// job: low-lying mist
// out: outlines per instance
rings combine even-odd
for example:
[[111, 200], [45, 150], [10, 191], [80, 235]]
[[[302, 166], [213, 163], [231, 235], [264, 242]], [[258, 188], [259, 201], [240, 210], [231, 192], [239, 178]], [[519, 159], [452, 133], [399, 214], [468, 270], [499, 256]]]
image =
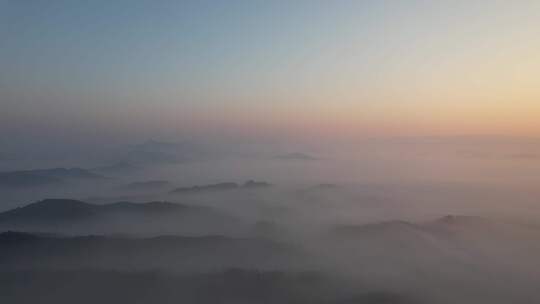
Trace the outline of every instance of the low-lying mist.
[[[273, 149], [221, 149], [168, 142], [149, 141], [129, 148], [111, 158], [64, 168], [59, 164], [44, 162], [42, 167], [30, 168], [12, 158], [0, 173], [0, 276], [9, 282], [0, 289], [7, 302], [33, 303], [37, 298], [22, 294], [25, 284], [47, 303], [70, 303], [74, 292], [49, 293], [39, 288], [49, 279], [60, 284], [69, 280], [73, 289], [85, 292], [94, 285], [118, 301], [95, 296], [92, 300], [107, 303], [125, 302], [132, 298], [125, 295], [130, 286], [142, 286], [161, 303], [180, 301], [203, 303], [529, 303], [540, 301], [535, 282], [540, 275], [540, 230], [539, 189], [540, 145], [534, 141], [485, 138], [419, 138], [361, 142], [356, 145]], [[152, 303], [152, 298], [139, 295], [140, 303]], [[216, 290], [219, 300], [206, 295], [209, 290]], [[101, 282], [104, 278], [112, 288], [106, 288]]]

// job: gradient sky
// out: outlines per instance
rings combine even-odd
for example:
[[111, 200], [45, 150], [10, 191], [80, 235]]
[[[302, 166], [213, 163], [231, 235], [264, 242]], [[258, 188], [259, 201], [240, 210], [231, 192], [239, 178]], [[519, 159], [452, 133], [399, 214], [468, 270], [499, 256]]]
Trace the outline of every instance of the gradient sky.
[[322, 136], [352, 138], [364, 136], [484, 134], [540, 136], [540, 1], [199, 1], [97, 1], [0, 0], [0, 135], [3, 141], [54, 134], [61, 137], [140, 136], [152, 137], [196, 134], [256, 136]]

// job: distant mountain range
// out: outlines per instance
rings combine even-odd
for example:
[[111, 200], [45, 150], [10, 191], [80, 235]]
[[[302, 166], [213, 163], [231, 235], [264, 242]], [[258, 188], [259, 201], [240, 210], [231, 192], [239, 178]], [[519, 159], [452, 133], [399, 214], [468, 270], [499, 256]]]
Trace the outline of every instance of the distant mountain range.
[[498, 228], [508, 228], [508, 224], [500, 223], [480, 217], [474, 216], [452, 215], [448, 215], [431, 221], [417, 223], [400, 220], [386, 221], [360, 225], [341, 225], [335, 228], [334, 233], [341, 236], [348, 237], [359, 237], [377, 234], [421, 234], [426, 235], [430, 234], [437, 235], [448, 235], [459, 232], [463, 230], [472, 230], [476, 231], [483, 230], [488, 230]]
[[468, 249], [474, 248], [475, 238], [479, 241], [476, 245], [483, 243], [488, 243], [492, 240], [505, 241], [512, 241], [511, 235], [516, 236], [520, 235], [521, 239], [530, 238], [534, 235], [540, 236], [540, 227], [530, 226], [524, 224], [501, 222], [476, 216], [448, 215], [434, 220], [418, 223], [399, 220], [388, 221], [361, 225], [340, 225], [333, 230], [333, 236], [338, 237], [342, 240], [347, 240], [358, 242], [388, 242], [388, 247], [403, 243], [407, 248], [416, 246], [417, 249], [423, 247], [432, 249], [438, 247], [432, 245], [451, 246], [459, 243], [470, 242]]
[[189, 187], [183, 187], [177, 188], [171, 191], [171, 193], [181, 194], [200, 193], [214, 192], [230, 190], [243, 189], [254, 189], [271, 187], [272, 185], [269, 183], [250, 180], [242, 184], [231, 182], [227, 182], [214, 184], [193, 186]]
[[13, 209], [0, 213], [0, 230], [19, 230], [77, 234], [88, 234], [92, 233], [105, 234], [110, 233], [115, 234], [136, 234], [151, 235], [184, 233], [197, 235], [201, 234], [237, 231], [241, 226], [241, 222], [235, 218], [207, 207], [161, 202], [136, 203], [130, 202], [121, 202], [99, 205], [71, 199], [47, 199], [21, 207]]
[[183, 205], [164, 202], [134, 203], [128, 202], [119, 202], [110, 204], [98, 205], [71, 199], [46, 199], [25, 206], [0, 213], [0, 223], [4, 222], [41, 221], [76, 220], [86, 218], [101, 216], [111, 213], [118, 212], [154, 212], [152, 213], [164, 212], [162, 213], [177, 211], [195, 207], [187, 207]]
[[105, 177], [85, 169], [79, 168], [54, 168], [50, 169], [46, 169], [26, 170], [18, 171], [0, 172], [0, 187], [31, 187], [51, 185], [59, 184], [70, 181], [77, 181], [100, 180], [105, 179]]

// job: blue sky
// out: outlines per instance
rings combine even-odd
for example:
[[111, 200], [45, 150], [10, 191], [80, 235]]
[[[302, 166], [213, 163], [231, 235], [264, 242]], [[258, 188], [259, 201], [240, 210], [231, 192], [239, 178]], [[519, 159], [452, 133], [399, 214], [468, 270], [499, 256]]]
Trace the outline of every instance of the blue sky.
[[[97, 128], [121, 134], [136, 132], [173, 134], [184, 130], [241, 132], [247, 128], [265, 133], [327, 135], [343, 134], [390, 135], [401, 132], [410, 134], [519, 133], [535, 127], [532, 113], [539, 113], [533, 102], [540, 96], [537, 88], [539, 53], [540, 4], [535, 1], [27, 1], [2, 0], [0, 4], [0, 83], [4, 134], [15, 131], [23, 136], [36, 128], [54, 133], [69, 126], [86, 132]], [[487, 113], [491, 122], [483, 121], [478, 113]], [[526, 113], [526, 123], [516, 123]]]

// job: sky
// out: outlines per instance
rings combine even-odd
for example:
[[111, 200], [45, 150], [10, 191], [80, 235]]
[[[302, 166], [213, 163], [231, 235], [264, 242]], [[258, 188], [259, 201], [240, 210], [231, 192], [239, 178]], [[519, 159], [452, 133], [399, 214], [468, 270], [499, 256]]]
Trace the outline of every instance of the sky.
[[0, 141], [85, 139], [97, 142], [101, 139], [168, 138], [207, 136], [278, 138], [337, 138], [350, 139], [384, 136], [434, 136], [491, 134], [540, 137], [540, 1], [256, 1], [106, 1], [0, 0]]

